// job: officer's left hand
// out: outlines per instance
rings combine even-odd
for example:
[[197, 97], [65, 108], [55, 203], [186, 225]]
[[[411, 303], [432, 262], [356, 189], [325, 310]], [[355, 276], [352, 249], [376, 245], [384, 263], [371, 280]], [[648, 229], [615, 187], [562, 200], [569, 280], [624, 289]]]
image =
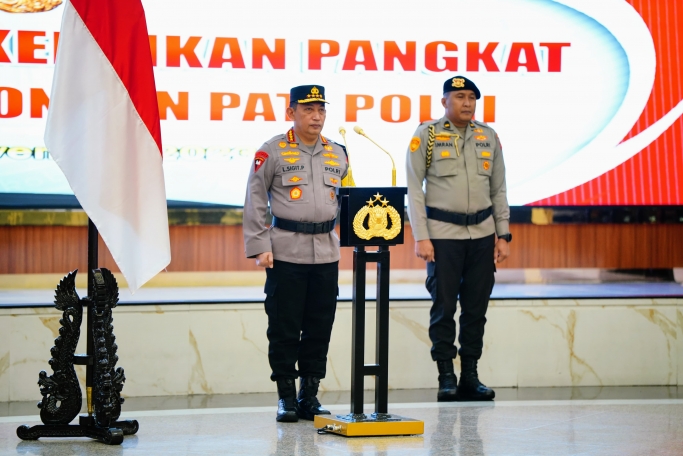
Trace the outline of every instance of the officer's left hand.
[[498, 239], [495, 245], [494, 250], [494, 263], [501, 263], [505, 261], [509, 255], [509, 245], [507, 241], [503, 239]]

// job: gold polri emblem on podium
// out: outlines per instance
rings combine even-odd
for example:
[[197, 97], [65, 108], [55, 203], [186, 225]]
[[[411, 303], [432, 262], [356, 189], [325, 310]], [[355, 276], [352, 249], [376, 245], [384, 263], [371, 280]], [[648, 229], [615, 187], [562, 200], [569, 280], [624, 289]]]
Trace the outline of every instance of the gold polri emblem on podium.
[[[353, 221], [353, 225], [354, 233], [361, 239], [368, 240], [375, 237], [381, 237], [387, 240], [394, 239], [401, 231], [401, 219], [397, 210], [393, 207], [388, 205], [389, 201], [385, 199], [382, 200], [383, 196], [378, 193], [366, 203], [367, 205], [362, 207], [356, 214]], [[368, 218], [368, 230], [364, 226], [365, 218]], [[391, 219], [392, 227], [388, 228], [389, 219]], [[374, 205], [381, 202], [381, 205]]]

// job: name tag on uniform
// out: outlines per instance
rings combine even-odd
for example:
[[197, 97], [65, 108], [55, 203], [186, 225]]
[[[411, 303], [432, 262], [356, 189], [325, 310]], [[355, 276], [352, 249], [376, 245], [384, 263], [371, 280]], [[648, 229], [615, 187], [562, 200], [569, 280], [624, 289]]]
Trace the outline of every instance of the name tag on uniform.
[[299, 171], [301, 171], [305, 169], [305, 165], [285, 165], [287, 166], [282, 166], [282, 172]]

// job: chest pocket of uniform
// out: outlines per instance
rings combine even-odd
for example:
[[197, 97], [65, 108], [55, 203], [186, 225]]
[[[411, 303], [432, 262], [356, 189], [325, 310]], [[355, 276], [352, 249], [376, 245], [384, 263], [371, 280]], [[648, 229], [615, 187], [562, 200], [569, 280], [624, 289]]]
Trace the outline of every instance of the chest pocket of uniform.
[[336, 174], [325, 172], [323, 175], [323, 180], [325, 185], [324, 189], [325, 193], [325, 200], [327, 203], [332, 205], [337, 204], [337, 190], [341, 185], [341, 177]]
[[308, 174], [305, 172], [290, 172], [282, 174], [282, 185], [285, 187], [300, 185], [304, 185], [308, 184]]
[[309, 178], [307, 173], [301, 172], [290, 172], [282, 174], [282, 184], [288, 196], [287, 198], [290, 203], [307, 203], [309, 199], [309, 194], [311, 190], [308, 187], [308, 182]]
[[478, 174], [488, 176], [492, 176], [493, 160], [493, 152], [485, 150], [476, 150], [477, 160]]
[[435, 150], [432, 166], [437, 177], [453, 176], [457, 174], [457, 159], [454, 151], [442, 150], [444, 151]]
[[341, 180], [342, 174], [342, 168], [341, 170], [342, 162], [338, 159], [325, 159], [322, 164], [323, 172], [325, 176], [329, 174]]

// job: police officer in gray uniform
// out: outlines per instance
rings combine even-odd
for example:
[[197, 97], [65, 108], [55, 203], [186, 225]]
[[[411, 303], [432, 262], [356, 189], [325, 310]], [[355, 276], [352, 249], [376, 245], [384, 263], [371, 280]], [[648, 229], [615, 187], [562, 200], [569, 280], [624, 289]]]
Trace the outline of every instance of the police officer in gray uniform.
[[[432, 342], [431, 355], [439, 370], [438, 401], [471, 400], [493, 400], [495, 392], [478, 380], [477, 363], [482, 353], [485, 316], [494, 282], [495, 264], [504, 261], [509, 254], [509, 208], [506, 196], [505, 169], [501, 145], [496, 132], [486, 124], [472, 119], [481, 93], [473, 82], [463, 76], [456, 76], [444, 82], [442, 104], [446, 110], [444, 118], [420, 124], [411, 141], [406, 158], [410, 223], [416, 243], [415, 250], [417, 256], [427, 261], [427, 275], [426, 286], [432, 297], [429, 334]], [[456, 327], [454, 317], [458, 300], [461, 304], [459, 350], [455, 346]], [[461, 376], [459, 384], [453, 368], [453, 360], [459, 354], [461, 358]]]
[[[320, 404], [316, 396], [320, 379], [325, 378], [327, 355], [338, 295], [338, 263], [340, 256], [339, 240], [334, 229], [338, 205], [337, 191], [347, 171], [348, 162], [344, 148], [321, 135], [326, 116], [324, 88], [316, 84], [291, 88], [287, 115], [294, 121], [292, 129], [267, 141], [256, 153], [248, 181], [243, 222], [245, 249], [247, 257], [256, 259], [256, 265], [266, 268], [265, 307], [268, 318], [269, 361], [272, 371], [271, 379], [276, 382], [279, 398], [276, 421], [295, 422], [299, 418], [311, 420], [318, 414], [330, 414]], [[264, 227], [269, 203], [273, 219], [272, 227]], [[298, 398], [295, 387], [296, 376], [301, 376]]]

